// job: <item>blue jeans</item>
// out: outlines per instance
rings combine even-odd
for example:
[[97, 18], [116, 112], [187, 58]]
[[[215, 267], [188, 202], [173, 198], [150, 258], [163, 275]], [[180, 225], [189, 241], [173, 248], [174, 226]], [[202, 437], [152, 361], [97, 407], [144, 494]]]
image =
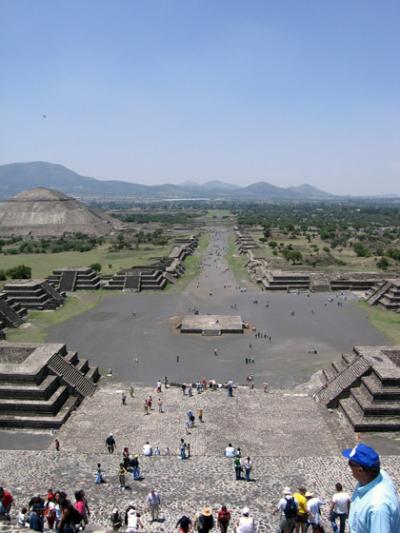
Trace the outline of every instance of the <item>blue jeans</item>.
[[138, 467], [133, 467], [132, 471], [132, 475], [134, 480], [139, 480], [140, 478], [140, 468]]
[[2, 502], [0, 502], [0, 515], [8, 515], [10, 511], [12, 504], [12, 502], [6, 507], [5, 508]]
[[245, 469], [245, 477], [246, 481], [250, 481], [250, 474], [251, 470], [249, 469]]
[[[333, 512], [330, 515], [330, 520], [333, 532], [334, 533], [344, 533], [345, 531], [345, 525], [347, 517], [347, 514], [340, 514]], [[338, 517], [339, 519], [339, 531], [336, 522]]]

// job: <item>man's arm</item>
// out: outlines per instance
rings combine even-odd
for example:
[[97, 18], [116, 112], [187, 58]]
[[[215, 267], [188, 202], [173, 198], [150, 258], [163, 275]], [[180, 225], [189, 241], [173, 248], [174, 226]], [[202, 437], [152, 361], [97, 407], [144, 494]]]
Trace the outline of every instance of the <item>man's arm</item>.
[[369, 531], [373, 532], [386, 533], [394, 533], [391, 527], [391, 510], [389, 506], [385, 503], [381, 503], [380, 505], [376, 505], [371, 507], [368, 513], [368, 519]]

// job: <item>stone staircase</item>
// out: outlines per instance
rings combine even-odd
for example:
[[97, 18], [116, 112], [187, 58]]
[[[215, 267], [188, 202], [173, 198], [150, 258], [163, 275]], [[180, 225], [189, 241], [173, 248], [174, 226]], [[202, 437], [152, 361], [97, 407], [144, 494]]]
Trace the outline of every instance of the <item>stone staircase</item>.
[[265, 271], [265, 277], [261, 281], [265, 289], [270, 290], [310, 290], [310, 276], [308, 273], [271, 270]]
[[76, 391], [84, 397], [92, 395], [96, 389], [96, 385], [81, 372], [77, 367], [70, 363], [64, 358], [56, 352], [48, 362], [48, 367], [57, 375], [61, 376], [64, 381]]
[[74, 271], [64, 270], [62, 274], [58, 290], [61, 292], [70, 292], [74, 291], [77, 277], [77, 275], [76, 271]]
[[376, 305], [384, 294], [391, 286], [391, 282], [386, 281], [386, 282], [379, 283], [372, 288], [366, 300], [367, 304], [371, 306]]
[[357, 432], [383, 432], [400, 430], [400, 381], [399, 348], [393, 347], [355, 347], [352, 356], [344, 355], [341, 361], [333, 364], [331, 369], [323, 372], [323, 376], [326, 381], [319, 391], [314, 395], [315, 399], [330, 408], [338, 408], [345, 416]]
[[63, 304], [63, 296], [56, 290], [45, 280], [17, 280], [5, 284], [4, 291], [9, 299], [11, 299], [19, 304], [23, 307], [29, 309], [36, 309], [40, 310], [45, 309], [56, 309]]
[[19, 303], [15, 301], [11, 298], [7, 297], [6, 293], [0, 293], [0, 319], [4, 327], [19, 327], [24, 321], [25, 317], [27, 313], [26, 309], [22, 307]]

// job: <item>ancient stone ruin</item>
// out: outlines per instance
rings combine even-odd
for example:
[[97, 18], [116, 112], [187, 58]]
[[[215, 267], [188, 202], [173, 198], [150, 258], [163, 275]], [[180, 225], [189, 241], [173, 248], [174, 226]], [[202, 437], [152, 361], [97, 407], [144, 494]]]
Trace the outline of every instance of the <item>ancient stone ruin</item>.
[[369, 305], [378, 305], [388, 310], [400, 312], [400, 279], [387, 279], [375, 284], [368, 294], [366, 300]]
[[351, 354], [343, 354], [340, 360], [332, 363], [331, 368], [323, 370], [322, 375], [324, 383], [314, 396], [316, 400], [329, 408], [338, 409], [343, 413], [352, 425], [355, 431], [363, 432], [372, 431], [400, 431], [400, 347], [387, 346], [356, 346]]
[[181, 333], [193, 333], [208, 336], [214, 335], [218, 336], [224, 333], [243, 333], [244, 325], [242, 318], [239, 316], [215, 315], [185, 315], [178, 327]]
[[18, 194], [12, 198], [0, 203], [0, 235], [8, 237], [12, 235], [35, 237], [55, 237], [80, 232], [87, 235], [99, 236], [108, 234], [114, 230], [121, 229], [122, 225], [119, 221], [110, 217], [102, 211], [90, 208], [73, 198], [67, 196], [61, 192], [45, 188], [35, 188]]
[[27, 280], [16, 280], [12, 282], [9, 282], [4, 285], [4, 290], [9, 300], [12, 300], [21, 306], [27, 309], [35, 309], [39, 310], [50, 309], [54, 310], [63, 305], [64, 297], [51, 285], [46, 280], [31, 279]]
[[96, 290], [100, 288], [100, 277], [96, 271], [88, 267], [67, 267], [55, 270], [47, 279], [50, 284], [57, 290], [60, 292], [71, 292], [79, 290]]
[[87, 359], [79, 359], [77, 353], [68, 351], [65, 344], [12, 343], [1, 340], [0, 345], [0, 428], [59, 428], [84, 398], [94, 393], [99, 375], [97, 367], [89, 367]]

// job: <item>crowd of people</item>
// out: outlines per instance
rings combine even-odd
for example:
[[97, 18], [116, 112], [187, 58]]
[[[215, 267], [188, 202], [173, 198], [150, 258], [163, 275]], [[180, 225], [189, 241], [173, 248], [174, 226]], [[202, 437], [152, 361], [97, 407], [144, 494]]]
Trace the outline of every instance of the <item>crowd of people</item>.
[[[335, 484], [335, 491], [330, 500], [325, 502], [317, 495], [302, 486], [293, 492], [288, 486], [283, 489], [281, 498], [276, 505], [274, 513], [279, 515], [279, 533], [288, 533], [325, 532], [323, 515], [328, 516], [332, 533], [345, 533], [347, 521], [350, 533], [400, 533], [400, 502], [396, 488], [391, 478], [380, 466], [380, 457], [374, 449], [360, 442], [354, 448], [345, 450], [341, 453], [347, 460], [352, 473], [357, 482], [352, 496], [344, 491], [340, 481]], [[17, 523], [20, 528], [28, 527], [35, 531], [43, 532], [45, 528], [60, 533], [75, 533], [84, 529], [89, 522], [90, 510], [84, 490], [75, 491], [73, 502], [64, 491], [48, 489], [46, 496], [35, 495], [17, 513]], [[242, 509], [240, 513], [228, 509], [226, 505], [222, 505], [218, 511], [206, 506], [192, 517], [185, 514], [177, 518], [176, 527], [182, 533], [187, 533], [191, 530], [200, 533], [206, 533], [216, 527], [223, 533], [231, 529], [237, 533], [257, 533], [257, 522], [247, 506]], [[165, 522], [165, 517], [161, 512], [161, 495], [155, 490], [151, 490], [141, 506], [132, 503], [122, 512], [115, 506], [109, 516], [110, 524], [114, 531], [125, 531], [129, 533], [137, 533], [144, 530], [146, 521], [141, 518], [144, 511], [151, 522]], [[130, 469], [133, 479], [140, 479], [140, 471], [138, 455], [132, 457], [125, 447], [119, 473], [120, 488], [125, 488], [125, 476]], [[10, 491], [0, 487], [0, 517], [10, 521], [14, 499]], [[225, 450], [225, 456], [233, 460], [234, 466], [241, 465], [241, 450], [229, 444]], [[251, 461], [247, 456], [249, 475], [244, 478], [250, 481]], [[320, 512], [325, 505], [325, 513]]]

